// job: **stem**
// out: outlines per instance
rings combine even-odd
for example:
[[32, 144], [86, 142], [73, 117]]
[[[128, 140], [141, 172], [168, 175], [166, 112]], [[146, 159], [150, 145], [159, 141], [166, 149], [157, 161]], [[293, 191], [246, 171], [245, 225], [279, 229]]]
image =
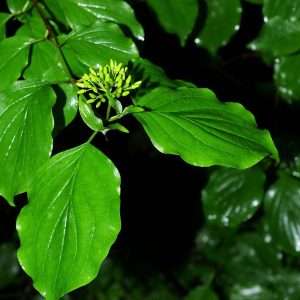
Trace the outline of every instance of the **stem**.
[[[31, 0], [31, 1], [33, 5], [36, 9], [41, 18], [45, 25], [47, 30], [48, 30], [50, 38], [54, 44], [57, 50], [62, 63], [65, 70], [70, 80], [71, 78], [72, 80], [72, 74], [68, 65], [66, 61], [62, 52], [61, 51], [59, 43], [57, 41], [55, 32], [53, 30], [51, 25], [48, 20], [45, 16], [42, 10], [39, 6], [37, 2], [37, 0]], [[73, 84], [75, 86], [76, 86], [74, 82]]]
[[108, 106], [106, 114], [106, 120], [108, 121], [110, 116], [111, 108], [111, 106], [108, 102]]
[[93, 133], [89, 138], [87, 142], [88, 143], [90, 143], [96, 135], [97, 135], [98, 131], [94, 131]]

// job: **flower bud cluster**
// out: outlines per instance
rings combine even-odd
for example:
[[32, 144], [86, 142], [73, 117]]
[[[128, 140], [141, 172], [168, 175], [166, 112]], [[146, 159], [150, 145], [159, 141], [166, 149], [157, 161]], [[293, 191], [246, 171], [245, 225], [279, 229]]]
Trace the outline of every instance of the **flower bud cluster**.
[[109, 65], [103, 66], [105, 67], [100, 66], [97, 68], [89, 68], [90, 74], [84, 74], [80, 80], [76, 84], [80, 89], [77, 94], [86, 94], [90, 97], [87, 99], [87, 103], [96, 103], [96, 109], [100, 106], [102, 102], [108, 101], [112, 98], [117, 99], [129, 95], [130, 91], [136, 89], [141, 85], [142, 81], [139, 81], [132, 83], [132, 79], [131, 75], [127, 75], [128, 67], [122, 67], [122, 63], [118, 63], [111, 59]]

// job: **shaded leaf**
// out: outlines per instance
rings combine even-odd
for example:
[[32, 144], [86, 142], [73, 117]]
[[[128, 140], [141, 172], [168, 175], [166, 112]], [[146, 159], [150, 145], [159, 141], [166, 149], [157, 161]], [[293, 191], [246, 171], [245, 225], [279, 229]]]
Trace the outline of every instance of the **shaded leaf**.
[[22, 246], [18, 251], [18, 257], [24, 270], [33, 278], [35, 288], [48, 300], [57, 300], [65, 294], [88, 283], [96, 277], [101, 263], [106, 256], [120, 229], [119, 201], [120, 189], [120, 179], [118, 171], [110, 160], [98, 150], [89, 144], [85, 144], [60, 153], [51, 158], [39, 171], [32, 185], [28, 195], [30, 203], [22, 209], [17, 221], [17, 228]]
[[121, 29], [117, 25], [109, 23], [102, 23], [98, 22], [91, 26], [70, 34], [68, 37], [64, 37], [65, 41], [62, 47], [62, 50], [74, 74], [80, 77], [92, 66], [108, 64], [110, 59], [127, 64], [127, 61], [138, 57], [138, 51], [134, 43], [122, 33]]
[[20, 77], [22, 71], [27, 64], [28, 63], [29, 47], [34, 41], [31, 37], [27, 37], [15, 36], [16, 37], [11, 37], [4, 40], [0, 42], [0, 55], [1, 59], [0, 64], [0, 75], [1, 81], [0, 90], [2, 91], [5, 89]]
[[214, 54], [218, 48], [227, 44], [230, 39], [239, 28], [240, 21], [241, 15], [242, 10], [241, 5], [239, 0], [229, 0], [225, 1], [217, 0], [206, 0], [207, 10], [207, 17], [203, 29], [195, 40], [195, 43], [200, 46], [207, 48], [210, 52]]
[[300, 76], [299, 72], [300, 68], [300, 56], [298, 53], [297, 55], [287, 56], [276, 59], [275, 70], [275, 82], [277, 86], [279, 92], [283, 99], [284, 99], [289, 103], [296, 101], [300, 101]]
[[263, 172], [260, 168], [251, 168], [244, 171], [227, 168], [220, 168], [211, 175], [208, 183], [202, 192], [202, 199], [204, 207], [204, 211], [207, 219], [212, 223], [223, 226], [237, 226], [251, 218], [258, 208], [263, 198], [265, 176]]
[[281, 173], [279, 178], [268, 190], [266, 194], [265, 203], [266, 219], [269, 225], [271, 235], [274, 240], [282, 250], [290, 253], [299, 254], [300, 250], [300, 221], [299, 217], [300, 213], [300, 181], [288, 176], [287, 174]]
[[[133, 10], [128, 3], [122, 0], [79, 0], [81, 1], [73, 0], [67, 0], [63, 1], [53, 0], [46, 0], [45, 3], [52, 11], [53, 9], [58, 18], [58, 19], [63, 21], [65, 17], [68, 24], [74, 29], [79, 27], [92, 25], [96, 20], [107, 21], [127, 26], [137, 38], [143, 40], [144, 36], [143, 28], [136, 19]], [[58, 15], [58, 11], [57, 7], [59, 7], [60, 12]], [[63, 19], [61, 12], [65, 15]]]
[[265, 287], [258, 284], [246, 285], [241, 285], [237, 284], [235, 285], [234, 285], [230, 292], [230, 300], [279, 300], [281, 299], [277, 293]]
[[217, 300], [219, 299], [217, 295], [212, 289], [211, 287], [207, 286], [198, 286], [189, 292], [189, 294], [183, 299], [186, 300]]
[[137, 105], [144, 108], [145, 112], [135, 113], [134, 115], [142, 124], [153, 144], [160, 152], [168, 154], [178, 154], [188, 163], [198, 166], [203, 166], [220, 165], [241, 168], [246, 168], [255, 164], [265, 156], [270, 155], [278, 161], [278, 154], [268, 131], [258, 129], [253, 115], [249, 112], [241, 105], [237, 103], [221, 103], [211, 91], [207, 89], [190, 89], [186, 88], [176, 90], [176, 91], [164, 88], [157, 88], [143, 97], [135, 101]]
[[147, 3], [156, 14], [159, 21], [165, 31], [172, 34], [176, 34], [179, 38], [182, 47], [185, 45], [187, 38], [192, 31], [198, 14], [198, 0], [166, 0], [162, 1], [158, 0], [148, 0]]
[[8, 243], [6, 244], [1, 244], [0, 247], [0, 271], [1, 269], [0, 276], [0, 288], [2, 288], [6, 286], [11, 283], [13, 283], [16, 278], [19, 271], [19, 266], [16, 253], [16, 249], [13, 244]]
[[53, 119], [51, 110], [55, 101], [55, 95], [52, 89], [48, 85], [35, 82], [20, 81], [15, 83], [8, 89], [4, 92], [0, 93], [0, 169], [2, 173], [0, 181], [0, 194], [5, 197], [10, 204], [13, 204], [13, 196], [26, 191], [28, 188], [33, 176], [37, 170], [44, 162], [48, 160], [52, 150], [52, 139], [51, 134], [53, 127]]

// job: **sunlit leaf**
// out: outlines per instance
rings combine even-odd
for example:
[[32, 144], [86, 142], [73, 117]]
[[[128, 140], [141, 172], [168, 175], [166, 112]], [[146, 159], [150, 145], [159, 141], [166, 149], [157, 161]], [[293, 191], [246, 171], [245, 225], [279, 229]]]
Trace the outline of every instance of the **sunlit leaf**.
[[138, 50], [132, 40], [126, 37], [117, 25], [110, 23], [102, 23], [98, 22], [91, 26], [72, 33], [67, 37], [63, 37], [64, 41], [62, 48], [62, 50], [69, 65], [74, 74], [80, 77], [92, 66], [108, 64], [110, 59], [127, 64], [127, 61], [138, 57]]
[[13, 204], [13, 196], [20, 193], [27, 191], [33, 176], [37, 170], [44, 162], [48, 160], [52, 150], [52, 139], [51, 134], [53, 127], [53, 119], [51, 110], [55, 101], [55, 95], [52, 89], [48, 85], [35, 82], [20, 81], [14, 84], [4, 92], [0, 93], [0, 169], [2, 173], [0, 181], [0, 194], [5, 197], [10, 204]]
[[83, 26], [91, 26], [96, 20], [107, 21], [127, 26], [133, 33], [135, 37], [142, 40], [144, 36], [143, 28], [136, 19], [133, 10], [128, 3], [122, 0], [79, 0], [81, 1], [73, 0], [67, 0], [63, 1], [57, 0], [45, 0], [46, 5], [52, 10], [53, 10], [60, 21], [66, 19], [67, 23], [74, 29]]
[[86, 125], [90, 127], [93, 130], [97, 131], [101, 131], [105, 128], [101, 119], [95, 115], [95, 113], [90, 105], [86, 104], [81, 98], [79, 101], [79, 111], [82, 118]]
[[290, 177], [286, 174], [282, 173], [280, 177], [268, 190], [266, 194], [265, 203], [266, 218], [269, 226], [272, 237], [282, 250], [299, 255], [300, 249], [300, 221], [299, 217], [300, 213], [300, 181], [294, 178]]
[[97, 275], [101, 263], [106, 256], [120, 229], [119, 201], [120, 191], [120, 179], [118, 171], [110, 160], [98, 150], [89, 144], [85, 144], [55, 155], [39, 170], [28, 194], [29, 202], [22, 210], [17, 221], [17, 228], [21, 243], [18, 255], [22, 268], [32, 277], [35, 288], [48, 300], [57, 300], [65, 294], [92, 281]]
[[207, 89], [198, 89], [188, 88], [173, 90], [165, 88], [157, 88], [140, 99], [136, 100], [136, 104], [144, 108], [145, 112], [135, 113], [134, 115], [142, 124], [153, 144], [160, 152], [168, 154], [178, 154], [188, 163], [198, 166], [203, 166], [220, 165], [239, 168], [246, 168], [255, 164], [265, 156], [270, 155], [278, 161], [278, 154], [268, 131], [258, 129], [253, 115], [249, 112], [241, 105], [237, 103], [221, 103], [211, 91]]
[[165, 1], [157, 0], [148, 0], [147, 3], [157, 15], [159, 21], [162, 26], [168, 33], [175, 34], [179, 37], [181, 45], [184, 46], [186, 42], [187, 38], [192, 31], [198, 14], [198, 0], [163, 0]]
[[25, 5], [27, 1], [28, 0], [6, 0], [7, 4], [8, 7], [11, 13], [16, 13], [20, 11]]
[[15, 36], [16, 37], [11, 37], [4, 40], [0, 42], [0, 58], [1, 56], [0, 65], [0, 76], [1, 80], [0, 89], [1, 91], [5, 89], [20, 77], [22, 71], [27, 64], [28, 63], [29, 47], [34, 41], [31, 37], [27, 37]]
[[0, 41], [4, 39], [6, 36], [6, 23], [11, 17], [11, 15], [7, 13], [2, 13], [1, 11], [0, 16]]
[[227, 44], [230, 39], [239, 28], [241, 15], [242, 10], [241, 5], [239, 0], [228, 0], [224, 1], [218, 0], [206, 0], [207, 8], [207, 17], [205, 21], [204, 27], [195, 40], [195, 43], [200, 46], [207, 48], [210, 52], [215, 53], [217, 49]]
[[252, 217], [258, 208], [262, 200], [264, 191], [264, 181], [265, 177], [263, 171], [259, 168], [251, 168], [242, 171], [229, 168], [220, 168], [211, 175], [208, 183], [202, 192], [202, 199], [204, 207], [204, 211], [207, 219], [211, 222], [223, 226], [237, 226]]

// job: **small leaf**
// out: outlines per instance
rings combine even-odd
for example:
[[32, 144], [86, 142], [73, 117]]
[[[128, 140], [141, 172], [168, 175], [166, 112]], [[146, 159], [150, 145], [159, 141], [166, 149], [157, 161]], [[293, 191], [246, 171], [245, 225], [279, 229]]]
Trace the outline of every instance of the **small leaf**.
[[204, 211], [207, 219], [213, 223], [222, 226], [230, 226], [234, 227], [239, 225], [252, 217], [258, 208], [262, 200], [264, 191], [264, 183], [265, 177], [263, 171], [259, 168], [250, 168], [246, 170], [238, 170], [227, 168], [220, 168], [211, 175], [208, 183], [202, 192], [202, 199], [204, 207]]
[[51, 134], [53, 127], [53, 119], [51, 111], [55, 101], [55, 95], [52, 89], [48, 85], [35, 82], [21, 81], [15, 83], [8, 89], [4, 92], [0, 93], [0, 169], [2, 173], [0, 181], [0, 195], [4, 196], [9, 203], [13, 205], [13, 196], [26, 191], [28, 188], [33, 176], [37, 170], [50, 156], [52, 149], [52, 139]]
[[135, 104], [144, 108], [145, 112], [135, 113], [134, 115], [143, 125], [153, 144], [160, 152], [168, 154], [178, 154], [188, 163], [198, 166], [203, 166], [220, 165], [244, 169], [253, 165], [269, 154], [278, 161], [278, 154], [268, 131], [258, 129], [253, 115], [249, 112], [241, 105], [237, 103], [221, 103], [211, 91], [207, 89], [189, 89], [189, 88], [174, 90], [163, 88], [157, 88], [143, 97], [137, 100]]
[[198, 0], [166, 0], [162, 1], [158, 0], [148, 0], [147, 3], [156, 14], [160, 23], [166, 32], [177, 35], [180, 40], [181, 46], [184, 46], [188, 37], [191, 33], [193, 29], [198, 13]]
[[184, 296], [184, 300], [217, 300], [219, 299], [217, 295], [212, 289], [211, 287], [207, 286], [198, 286], [190, 291], [188, 295], [185, 298]]
[[266, 194], [265, 203], [266, 218], [269, 225], [271, 235], [274, 240], [282, 250], [290, 253], [299, 255], [300, 251], [300, 221], [299, 217], [300, 213], [300, 181], [288, 176], [287, 174], [281, 173], [279, 178], [268, 190]]
[[239, 0], [229, 0], [225, 1], [217, 0], [206, 0], [207, 8], [207, 17], [203, 29], [195, 40], [195, 43], [200, 46], [207, 48], [211, 53], [215, 54], [217, 49], [227, 44], [230, 39], [239, 28], [240, 21], [241, 15], [242, 10], [241, 5]]
[[0, 55], [1, 59], [0, 64], [0, 76], [1, 80], [0, 91], [4, 90], [15, 81], [20, 77], [22, 71], [27, 64], [28, 63], [29, 47], [34, 40], [30, 37], [26, 37], [14, 36], [16, 37], [11, 37], [4, 40], [0, 42]]
[[275, 64], [275, 82], [277, 86], [279, 92], [283, 99], [290, 103], [300, 101], [300, 83], [299, 85], [300, 77], [299, 71], [300, 69], [300, 54], [295, 55], [287, 56], [276, 59]]
[[113, 130], [117, 130], [124, 133], [129, 133], [128, 129], [124, 127], [124, 126], [119, 123], [115, 123], [111, 124], [107, 127]]
[[[59, 1], [57, 0], [46, 0], [45, 2], [47, 6], [51, 2], [50, 10], [54, 8], [56, 12], [56, 7], [60, 7], [61, 12], [62, 11], [67, 22], [73, 29], [84, 26], [89, 26], [93, 24], [96, 20], [103, 21], [107, 21], [118, 24], [127, 26], [133, 33], [137, 39], [143, 40], [144, 36], [143, 28], [136, 19], [133, 10], [128, 3], [122, 0], [80, 0], [82, 1], [72, 0]], [[59, 18], [62, 19], [61, 15]], [[55, 3], [56, 5], [52, 4]]]
[[90, 127], [92, 130], [97, 131], [102, 131], [104, 128], [102, 120], [98, 117], [96, 116], [94, 111], [91, 106], [87, 104], [80, 98], [79, 103], [79, 111], [82, 118], [86, 125]]
[[28, 194], [29, 202], [22, 210], [17, 221], [17, 225], [21, 246], [18, 252], [18, 257], [22, 267], [33, 279], [35, 288], [48, 300], [57, 300], [65, 294], [88, 283], [95, 278], [99, 270], [100, 265], [108, 253], [109, 249], [115, 240], [120, 229], [120, 205], [119, 201], [120, 191], [120, 179], [118, 171], [110, 160], [98, 150], [89, 144], [85, 144], [60, 153], [51, 158], [39, 171]]
[[138, 50], [132, 40], [126, 37], [117, 25], [110, 23], [102, 23], [98, 22], [91, 26], [70, 34], [64, 42], [62, 50], [74, 74], [80, 77], [92, 66], [108, 64], [110, 59], [127, 64], [128, 60], [135, 59], [138, 55]]

